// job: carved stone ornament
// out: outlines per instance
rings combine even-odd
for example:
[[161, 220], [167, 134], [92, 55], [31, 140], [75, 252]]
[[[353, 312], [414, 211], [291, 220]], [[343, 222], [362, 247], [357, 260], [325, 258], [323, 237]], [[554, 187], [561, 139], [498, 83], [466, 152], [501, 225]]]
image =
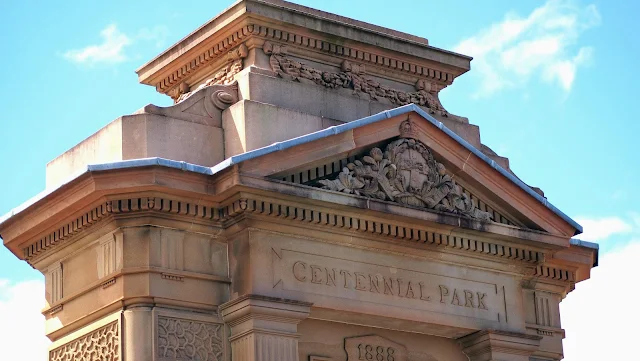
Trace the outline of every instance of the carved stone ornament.
[[218, 361], [223, 360], [223, 346], [222, 325], [213, 323], [209, 323], [175, 318], [163, 317], [158, 317], [158, 360], [164, 361], [185, 360]]
[[415, 85], [417, 92], [406, 92], [389, 88], [374, 80], [364, 75], [365, 69], [364, 65], [356, 64], [346, 60], [341, 63], [341, 72], [334, 72], [322, 71], [291, 59], [286, 55], [287, 49], [282, 45], [266, 41], [263, 46], [263, 51], [270, 56], [270, 65], [273, 71], [282, 78], [288, 80], [321, 85], [328, 88], [345, 88], [352, 89], [354, 95], [366, 94], [373, 100], [386, 100], [395, 105], [404, 105], [412, 103], [429, 108], [431, 113], [447, 116], [448, 112], [444, 108], [439, 100], [437, 86], [430, 83], [423, 79], [418, 79]]
[[49, 361], [95, 361], [93, 360], [115, 361], [119, 361], [119, 334], [118, 323], [116, 321], [94, 331], [49, 352]]
[[206, 87], [214, 85], [226, 85], [234, 83], [236, 74], [240, 72], [244, 67], [243, 60], [248, 54], [248, 48], [243, 44], [242, 44], [227, 54], [227, 63], [211, 78], [206, 80], [203, 84], [199, 85], [196, 89], [190, 91], [184, 82], [177, 87], [168, 93], [175, 101], [175, 103], [180, 103], [199, 90]]
[[369, 154], [347, 165], [336, 179], [319, 180], [325, 189], [374, 198], [393, 201], [401, 204], [441, 211], [469, 217], [483, 221], [489, 221], [491, 217], [490, 213], [479, 210], [468, 196], [446, 172], [445, 166], [435, 160], [430, 150], [421, 142], [415, 139], [415, 130], [411, 121], [407, 119], [400, 124], [400, 134], [401, 138], [390, 143], [384, 152], [379, 148], [374, 148], [370, 150]]

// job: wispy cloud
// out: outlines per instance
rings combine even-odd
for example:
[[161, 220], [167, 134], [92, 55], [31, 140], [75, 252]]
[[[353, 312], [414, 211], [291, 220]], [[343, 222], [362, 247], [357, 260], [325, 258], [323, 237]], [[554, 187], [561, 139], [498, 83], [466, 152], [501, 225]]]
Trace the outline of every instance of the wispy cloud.
[[633, 232], [633, 225], [635, 222], [626, 220], [617, 216], [607, 216], [609, 217], [595, 218], [577, 218], [576, 221], [583, 226], [584, 232], [576, 237], [587, 241], [604, 241], [613, 235], [622, 234], [627, 234]]
[[593, 56], [594, 48], [589, 46], [581, 46], [576, 50], [579, 38], [584, 31], [600, 23], [600, 16], [595, 5], [581, 7], [568, 0], [550, 0], [542, 6], [533, 10], [526, 18], [514, 13], [507, 14], [502, 22], [495, 23], [456, 45], [454, 51], [475, 57], [472, 66], [475, 74], [480, 77], [481, 84], [474, 96], [479, 97], [487, 96], [506, 88], [524, 87], [532, 77], [536, 76], [546, 82], [560, 86], [566, 92], [570, 91], [575, 80], [578, 68], [588, 63]]
[[124, 62], [128, 59], [124, 53], [124, 48], [132, 43], [130, 37], [118, 30], [116, 24], [110, 24], [100, 32], [100, 36], [103, 40], [101, 44], [95, 45], [90, 45], [80, 49], [70, 50], [65, 53], [64, 57], [72, 62], [84, 64], [89, 64], [108, 63], [112, 64]]
[[125, 52], [128, 47], [136, 42], [155, 42], [156, 47], [162, 47], [169, 34], [169, 29], [165, 26], [156, 26], [152, 28], [143, 28], [139, 30], [133, 35], [128, 35], [120, 31], [115, 24], [110, 24], [99, 33], [102, 40], [100, 44], [89, 45], [83, 48], [66, 51], [63, 56], [70, 61], [79, 64], [89, 65], [90, 66], [100, 64], [118, 64], [126, 61], [130, 58]]
[[42, 361], [47, 359], [47, 349], [50, 342], [45, 335], [44, 317], [39, 313], [44, 306], [44, 282], [35, 280], [15, 283], [5, 279], [0, 279], [0, 320], [2, 320], [2, 327], [0, 327], [0, 347], [4, 359], [12, 360]]

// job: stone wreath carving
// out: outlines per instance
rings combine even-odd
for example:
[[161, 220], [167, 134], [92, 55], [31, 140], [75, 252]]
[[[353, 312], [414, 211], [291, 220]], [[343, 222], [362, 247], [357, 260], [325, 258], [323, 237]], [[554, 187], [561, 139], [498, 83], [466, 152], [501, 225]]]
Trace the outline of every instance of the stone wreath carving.
[[119, 342], [118, 325], [116, 321], [99, 329], [77, 339], [49, 352], [49, 361], [92, 361], [96, 360], [115, 361], [119, 361]]
[[263, 51], [270, 56], [270, 65], [273, 71], [284, 79], [306, 83], [311, 83], [330, 88], [345, 88], [352, 89], [354, 95], [366, 94], [373, 100], [387, 99], [390, 103], [401, 106], [412, 103], [429, 108], [432, 113], [447, 116], [448, 112], [444, 108], [439, 100], [436, 86], [420, 78], [415, 85], [417, 92], [406, 92], [392, 89], [364, 75], [364, 65], [352, 63], [346, 60], [341, 63], [341, 71], [336, 73], [318, 70], [307, 65], [296, 61], [286, 56], [286, 46], [266, 41], [263, 46]]
[[339, 174], [336, 179], [319, 180], [325, 189], [363, 196], [383, 200], [389, 200], [402, 204], [456, 214], [484, 221], [490, 221], [491, 217], [490, 213], [479, 210], [468, 196], [446, 172], [445, 166], [435, 160], [430, 150], [421, 142], [413, 139], [413, 126], [409, 120], [405, 120], [400, 126], [401, 138], [390, 143], [383, 152], [380, 148], [374, 148], [370, 150], [369, 154], [347, 165]]
[[199, 322], [174, 318], [158, 317], [158, 348], [159, 360], [187, 360], [218, 361], [223, 359], [222, 336], [222, 326], [218, 324]]

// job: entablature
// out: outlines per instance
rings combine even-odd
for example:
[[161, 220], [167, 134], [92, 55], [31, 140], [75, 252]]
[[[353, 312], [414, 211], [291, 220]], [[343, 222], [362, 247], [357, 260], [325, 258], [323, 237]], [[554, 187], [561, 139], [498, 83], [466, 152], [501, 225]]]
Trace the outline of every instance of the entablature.
[[250, 56], [244, 49], [250, 52], [263, 47], [266, 40], [273, 42], [279, 47], [286, 45], [291, 55], [339, 66], [344, 60], [355, 61], [361, 67], [365, 64], [372, 73], [412, 85], [420, 81], [431, 84], [439, 90], [452, 83], [455, 77], [469, 70], [470, 57], [457, 54], [429, 46], [426, 39], [421, 38], [345, 18], [335, 19], [327, 18], [326, 13], [284, 2], [277, 3], [250, 0], [240, 2], [202, 27], [156, 58], [139, 68], [137, 72], [142, 83], [155, 86], [159, 92], [170, 95], [175, 99], [191, 90], [208, 78], [226, 79], [233, 76], [237, 70], [236, 62], [240, 68], [253, 65], [269, 68], [258, 62], [256, 55]]

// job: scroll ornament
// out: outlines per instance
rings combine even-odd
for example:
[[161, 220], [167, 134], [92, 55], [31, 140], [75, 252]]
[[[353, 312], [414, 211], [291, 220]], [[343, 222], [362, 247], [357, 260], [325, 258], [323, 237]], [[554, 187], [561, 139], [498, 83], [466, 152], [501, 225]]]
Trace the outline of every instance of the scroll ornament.
[[406, 92], [392, 89], [364, 75], [364, 65], [356, 64], [346, 60], [341, 63], [341, 72], [331, 72], [319, 70], [289, 58], [286, 54], [286, 46], [266, 41], [263, 46], [263, 51], [270, 56], [270, 65], [273, 71], [283, 79], [305, 83], [313, 83], [329, 88], [344, 88], [353, 89], [353, 95], [368, 94], [371, 100], [379, 100], [386, 99], [391, 103], [399, 106], [412, 103], [429, 108], [432, 113], [447, 116], [448, 112], [444, 108], [438, 98], [438, 90], [436, 86], [420, 78], [415, 85], [417, 92]]
[[248, 53], [248, 48], [243, 44], [242, 44], [227, 54], [226, 62], [221, 69], [214, 74], [212, 78], [208, 79], [194, 90], [189, 90], [187, 85], [183, 82], [177, 87], [173, 91], [170, 95], [175, 99], [175, 104], [180, 103], [199, 90], [205, 87], [216, 85], [229, 85], [235, 82], [235, 75], [239, 73], [243, 68], [243, 59], [247, 57]]
[[491, 221], [491, 214], [478, 209], [469, 197], [446, 172], [445, 166], [435, 160], [430, 150], [421, 142], [413, 138], [413, 126], [409, 119], [400, 124], [401, 138], [390, 143], [383, 152], [380, 148], [374, 148], [366, 155], [352, 163], [347, 164], [335, 179], [327, 179], [318, 181], [326, 189], [383, 200], [389, 200], [402, 204], [460, 215], [484, 221]]

